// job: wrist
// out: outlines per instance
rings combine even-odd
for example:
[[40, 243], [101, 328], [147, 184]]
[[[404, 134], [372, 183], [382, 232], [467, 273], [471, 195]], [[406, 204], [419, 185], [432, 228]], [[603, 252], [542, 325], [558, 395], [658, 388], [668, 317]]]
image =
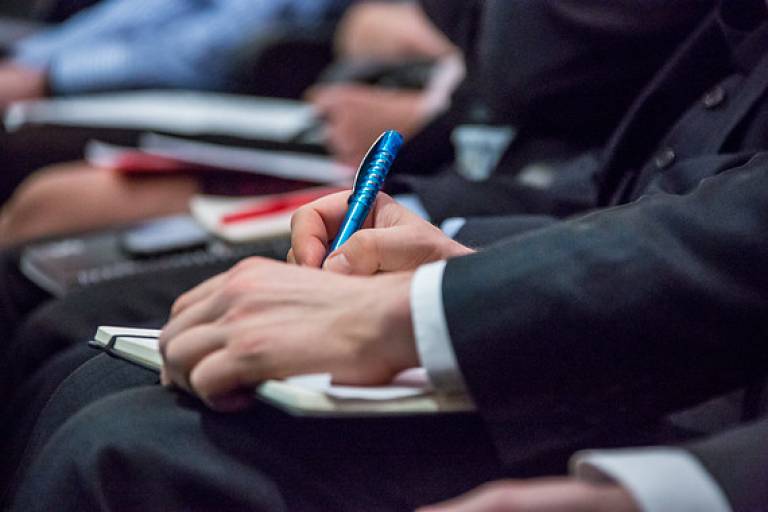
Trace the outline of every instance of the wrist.
[[377, 304], [380, 309], [380, 313], [377, 317], [378, 323], [376, 330], [377, 344], [381, 349], [381, 356], [393, 374], [419, 365], [419, 358], [416, 346], [412, 320], [410, 290], [414, 272], [398, 272], [379, 275], [371, 279], [377, 295]]

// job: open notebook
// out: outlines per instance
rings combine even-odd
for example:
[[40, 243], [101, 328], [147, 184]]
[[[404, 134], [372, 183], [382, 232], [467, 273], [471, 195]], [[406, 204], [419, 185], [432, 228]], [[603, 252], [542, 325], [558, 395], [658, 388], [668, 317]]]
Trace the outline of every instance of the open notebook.
[[[471, 400], [465, 395], [446, 395], [436, 393], [431, 387], [423, 369], [415, 368], [399, 374], [389, 386], [341, 386], [332, 384], [330, 375], [304, 375], [281, 380], [269, 380], [259, 385], [255, 392], [258, 397], [296, 416], [372, 416], [441, 413], [468, 411], [474, 409]], [[91, 346], [103, 349], [116, 356], [144, 367], [159, 371], [163, 364], [158, 349], [159, 330], [103, 326], [98, 328]]]

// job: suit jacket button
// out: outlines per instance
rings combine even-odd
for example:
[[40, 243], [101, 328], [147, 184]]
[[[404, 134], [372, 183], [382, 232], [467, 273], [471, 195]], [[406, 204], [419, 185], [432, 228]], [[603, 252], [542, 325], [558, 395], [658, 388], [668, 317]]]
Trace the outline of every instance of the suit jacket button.
[[666, 148], [657, 153], [654, 161], [657, 168], [661, 170], [666, 169], [673, 165], [677, 157], [675, 151], [671, 148]]
[[726, 97], [725, 90], [721, 86], [717, 86], [705, 93], [702, 99], [702, 103], [706, 109], [714, 109], [721, 105], [724, 101]]

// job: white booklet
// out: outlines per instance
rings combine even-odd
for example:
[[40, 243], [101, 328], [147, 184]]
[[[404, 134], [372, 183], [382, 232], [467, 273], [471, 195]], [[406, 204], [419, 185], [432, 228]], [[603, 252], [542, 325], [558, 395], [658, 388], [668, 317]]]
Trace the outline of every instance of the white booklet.
[[[334, 384], [329, 374], [305, 375], [280, 380], [268, 380], [259, 385], [255, 391], [257, 397], [297, 416], [370, 416], [420, 414], [472, 411], [474, 407], [468, 396], [461, 394], [448, 395], [437, 393], [430, 384], [423, 368], [414, 368], [401, 373], [387, 386], [345, 386]], [[121, 358], [152, 370], [159, 371], [163, 365], [158, 348], [159, 330], [106, 326], [100, 326], [90, 344]]]
[[328, 156], [293, 152], [255, 149], [229, 146], [155, 134], [146, 134], [140, 138], [139, 149], [150, 154], [213, 168], [227, 169], [242, 172], [265, 175], [286, 179], [300, 180], [326, 184], [351, 184], [356, 170], [350, 166], [338, 163]]
[[8, 108], [5, 115], [5, 125], [8, 131], [14, 131], [27, 125], [44, 124], [98, 128], [112, 128], [156, 131], [191, 136], [203, 135], [224, 136], [285, 142], [292, 140], [317, 123], [317, 116], [312, 106], [305, 102], [214, 93], [170, 90], [147, 90], [141, 91], [96, 94], [16, 102]]

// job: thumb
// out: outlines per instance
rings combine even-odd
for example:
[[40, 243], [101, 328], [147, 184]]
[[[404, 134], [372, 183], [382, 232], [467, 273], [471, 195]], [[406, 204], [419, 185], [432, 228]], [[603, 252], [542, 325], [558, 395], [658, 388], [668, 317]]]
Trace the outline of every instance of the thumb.
[[423, 238], [418, 236], [418, 231], [409, 226], [398, 226], [389, 228], [365, 229], [357, 232], [342, 246], [328, 257], [323, 268], [332, 272], [351, 275], [371, 275], [381, 271], [400, 271], [413, 270], [423, 263], [430, 260], [434, 252], [429, 244], [425, 244]]

